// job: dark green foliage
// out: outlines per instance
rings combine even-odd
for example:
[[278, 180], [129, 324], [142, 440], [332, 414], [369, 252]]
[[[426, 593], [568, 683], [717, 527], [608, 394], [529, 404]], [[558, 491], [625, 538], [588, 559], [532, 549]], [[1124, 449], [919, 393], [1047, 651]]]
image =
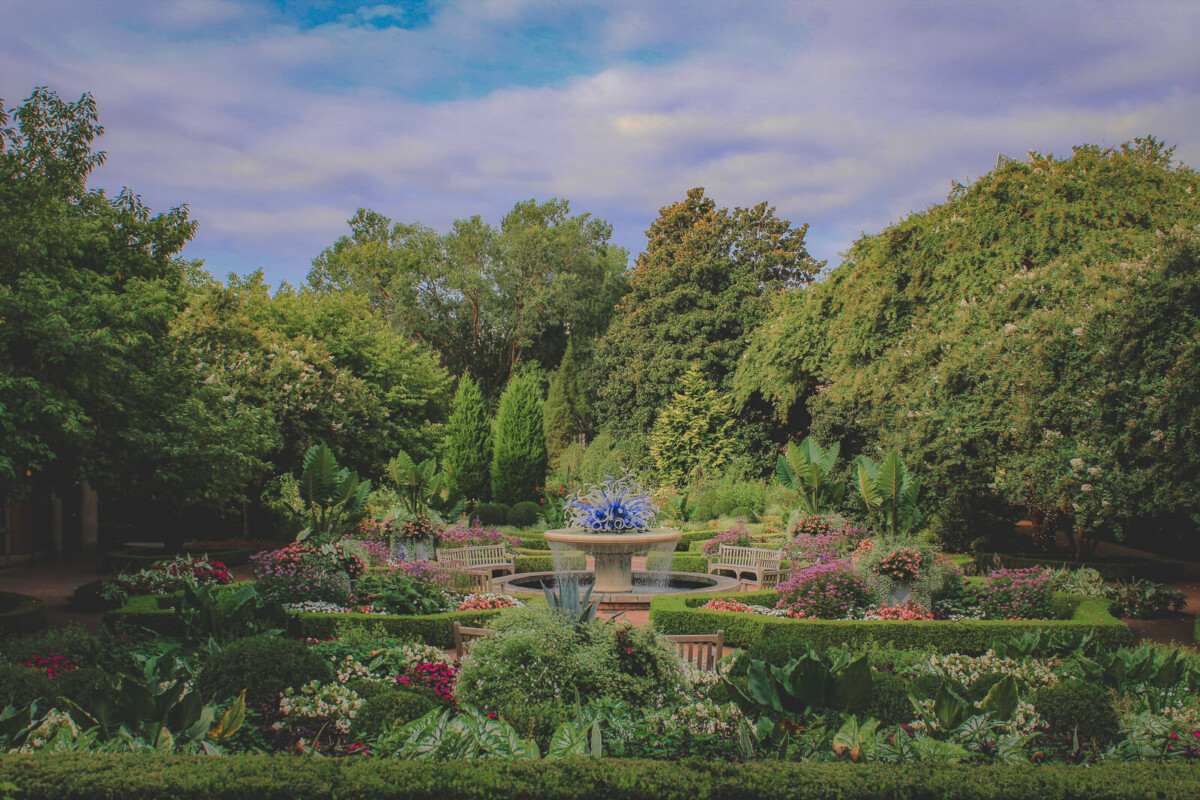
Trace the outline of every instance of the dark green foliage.
[[30, 666], [19, 664], [0, 664], [0, 710], [9, 705], [20, 708], [39, 698], [49, 698], [57, 694], [52, 680], [43, 672]]
[[566, 706], [561, 699], [533, 702], [519, 698], [512, 698], [498, 705], [494, 711], [499, 717], [514, 727], [522, 738], [532, 738], [537, 742], [540, 750], [545, 751], [552, 735], [560, 724], [574, 718], [575, 708]]
[[254, 637], [237, 641], [213, 655], [196, 678], [196, 689], [204, 695], [210, 695], [219, 700], [234, 698], [245, 688], [247, 704], [268, 702], [288, 687], [298, 688], [313, 680], [325, 682], [333, 680], [333, 672], [329, 663], [295, 640], [281, 637]]
[[874, 674], [871, 700], [863, 713], [868, 717], [878, 719], [883, 727], [889, 727], [912, 721], [915, 717], [915, 711], [909, 699], [909, 680], [893, 673], [880, 672]]
[[55, 694], [65, 697], [81, 705], [85, 705], [96, 689], [101, 686], [109, 680], [108, 673], [98, 667], [84, 666], [65, 672], [54, 679], [54, 690]]
[[[553, 556], [547, 553], [546, 555], [538, 555], [518, 556], [516, 560], [516, 573], [529, 573], [553, 571], [555, 567]], [[585, 557], [581, 552], [576, 555], [567, 557], [567, 563], [570, 569], [584, 569], [586, 564]]]
[[689, 520], [693, 522], [707, 522], [717, 518], [717, 515], [712, 508], [706, 505], [697, 505], [691, 511], [689, 515]]
[[292, 756], [232, 756], [86, 755], [66, 753], [50, 758], [40, 755], [0, 756], [0, 774], [20, 788], [19, 800], [101, 800], [105, 798], [144, 798], [158, 800], [277, 800], [288, 798], [370, 800], [464, 800], [484, 797], [543, 798], [547, 800], [692, 800], [703, 797], [761, 800], [784, 797], [794, 800], [881, 800], [885, 798], [953, 798], [957, 800], [1154, 800], [1200, 797], [1200, 774], [1191, 763], [1103, 763], [1084, 769], [1072, 765], [903, 763], [854, 765], [766, 761], [738, 764], [717, 760], [660, 761], [577, 758], [537, 761], [507, 759], [439, 762], [363, 758], [335, 759]]
[[702, 188], [693, 188], [682, 201], [663, 207], [649, 230], [647, 246], [639, 256], [630, 277], [630, 290], [619, 304], [609, 331], [599, 342], [596, 359], [600, 379], [598, 409], [605, 425], [616, 430], [649, 432], [657, 413], [669, 403], [684, 373], [694, 366], [717, 392], [726, 393], [748, 337], [766, 317], [769, 301], [780, 290], [809, 282], [821, 266], [808, 255], [804, 242], [807, 226], [793, 227], [788, 221], [778, 219], [765, 202], [752, 208], [718, 209]]
[[465, 626], [484, 627], [500, 611], [490, 610], [486, 611], [454, 611], [423, 615], [395, 616], [391, 615], [298, 613], [291, 615], [288, 634], [306, 638], [325, 639], [335, 637], [340, 626], [347, 624], [356, 624], [373, 627], [380, 626], [390, 635], [443, 648], [454, 647], [453, 624], [456, 620]]
[[1095, 536], [1141, 531], [1138, 517], [1198, 512], [1200, 458], [1200, 283], [1196, 280], [1200, 246], [1192, 229], [1200, 220], [1200, 189], [1195, 171], [1174, 162], [1171, 151], [1150, 137], [1111, 149], [1081, 145], [1065, 160], [1031, 153], [1029, 161], [1011, 161], [967, 187], [956, 187], [949, 200], [855, 243], [843, 264], [819, 285], [780, 297], [771, 321], [759, 328], [739, 368], [736, 391], [744, 399], [768, 398], [780, 412], [808, 407], [814, 436], [841, 443], [854, 455], [876, 445], [899, 451], [923, 478], [923, 506], [938, 519], [965, 522], [964, 542], [980, 536], [988, 509], [1003, 502], [1028, 509], [1045, 544], [1056, 526]]
[[547, 453], [552, 462], [556, 462], [560, 454], [569, 446], [587, 435], [591, 428], [591, 414], [581, 366], [576, 356], [575, 339], [570, 339], [561, 363], [551, 380], [544, 408], [544, 429]]
[[690, 550], [693, 543], [701, 543], [707, 541], [715, 536], [718, 531], [715, 529], [711, 530], [686, 532], [682, 534], [674, 549], [679, 552], [686, 552]]
[[484, 398], [476, 383], [465, 375], [460, 379], [448, 425], [443, 465], [448, 477], [452, 494], [471, 502], [486, 501], [491, 495], [490, 469], [493, 452], [492, 425]]
[[36, 597], [10, 592], [0, 592], [0, 635], [18, 635], [32, 633], [42, 629], [47, 625], [44, 601]]
[[998, 560], [1002, 566], [1010, 568], [1025, 568], [1033, 566], [1043, 566], [1053, 569], [1071, 569], [1088, 568], [1097, 570], [1104, 579], [1109, 581], [1141, 579], [1163, 582], [1180, 582], [1186, 579], [1186, 564], [1182, 561], [1164, 559], [1160, 560], [1128, 560], [1114, 561], [1104, 560], [1072, 561], [1051, 556], [982, 552], [978, 552], [975, 557], [976, 566], [982, 570], [992, 569]]
[[1002, 641], [1031, 629], [1041, 629], [1085, 632], [1094, 628], [1096, 642], [1103, 646], [1116, 647], [1132, 642], [1132, 634], [1128, 627], [1107, 613], [1108, 601], [1100, 598], [1086, 598], [1079, 601], [1070, 619], [1042, 621], [975, 620], [906, 622], [900, 625], [887, 621], [821, 620], [792, 620], [745, 613], [712, 611], [698, 608], [713, 597], [741, 600], [750, 604], [774, 605], [778, 595], [772, 591], [717, 595], [658, 595], [651, 602], [651, 622], [663, 634], [700, 634], [724, 629], [726, 642], [733, 646], [747, 647], [767, 638], [799, 638], [818, 648], [841, 645], [859, 647], [875, 642], [899, 648], [930, 649], [945, 653], [980, 654], [991, 648], [993, 641]]
[[507, 524], [520, 527], [526, 527], [536, 524], [541, 518], [541, 508], [539, 504], [531, 501], [524, 501], [514, 504], [507, 514]]
[[421, 694], [399, 689], [385, 689], [366, 700], [356, 715], [351, 730], [352, 734], [358, 738], [368, 738], [384, 732], [397, 725], [402, 725], [420, 717], [438, 706], [436, 702]]
[[546, 474], [547, 457], [543, 424], [543, 403], [541, 379], [533, 371], [525, 371], [512, 378], [501, 397], [497, 414], [491, 474], [492, 497], [498, 501], [512, 503], [534, 499], [537, 495], [537, 488], [543, 485]]
[[503, 503], [489, 503], [491, 502], [478, 505], [472, 514], [473, 518], [478, 520], [485, 525], [502, 525], [506, 524], [509, 511], [509, 506]]
[[1056, 745], [1070, 748], [1073, 736], [1077, 733], [1080, 747], [1101, 748], [1111, 743], [1117, 734], [1118, 718], [1108, 691], [1098, 684], [1086, 681], [1064, 680], [1055, 686], [1039, 688], [1032, 701], [1037, 711], [1049, 725], [1047, 734]]
[[751, 509], [745, 506], [738, 506], [730, 510], [727, 515], [734, 518], [743, 520], [749, 523], [757, 523], [759, 520], [758, 515]]

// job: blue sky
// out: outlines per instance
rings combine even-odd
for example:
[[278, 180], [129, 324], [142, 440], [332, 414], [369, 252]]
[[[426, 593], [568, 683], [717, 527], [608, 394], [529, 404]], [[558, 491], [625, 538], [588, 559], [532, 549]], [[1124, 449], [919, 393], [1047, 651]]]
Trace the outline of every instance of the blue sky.
[[993, 167], [997, 153], [1066, 153], [1079, 142], [1112, 145], [1150, 133], [1176, 146], [1179, 160], [1200, 168], [1200, 4], [1193, 0], [981, 2], [771, 2], [616, 0], [595, 3], [491, 0], [379, 3], [261, 0], [0, 0], [0, 96], [11, 109], [42, 84], [71, 99], [91, 91], [99, 104], [108, 158], [92, 185], [134, 189], [157, 211], [185, 203], [201, 227], [184, 255], [203, 259], [215, 275], [263, 268], [269, 281], [302, 282], [314, 257], [344, 231], [356, 207], [445, 230], [454, 219], [479, 214], [495, 224], [517, 200], [561, 198], [614, 224], [614, 241], [636, 256], [657, 210], [700, 185], [722, 206], [772, 203], [781, 217], [809, 225], [809, 250], [832, 265], [853, 240], [945, 198], [952, 181], [968, 182]]

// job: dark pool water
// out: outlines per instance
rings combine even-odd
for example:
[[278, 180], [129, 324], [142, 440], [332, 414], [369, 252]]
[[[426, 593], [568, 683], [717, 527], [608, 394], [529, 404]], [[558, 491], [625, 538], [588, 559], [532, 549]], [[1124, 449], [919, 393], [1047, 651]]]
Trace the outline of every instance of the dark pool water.
[[[655, 594], [678, 593], [707, 589], [717, 585], [715, 580], [699, 575], [685, 577], [678, 574], [669, 574], [665, 576], [650, 573], [634, 571], [633, 576], [633, 594]], [[530, 575], [517, 577], [508, 581], [509, 585], [536, 590], [544, 588], [553, 588], [557, 586], [555, 575]], [[587, 573], [573, 573], [582, 587], [586, 588], [594, 583], [594, 575]]]

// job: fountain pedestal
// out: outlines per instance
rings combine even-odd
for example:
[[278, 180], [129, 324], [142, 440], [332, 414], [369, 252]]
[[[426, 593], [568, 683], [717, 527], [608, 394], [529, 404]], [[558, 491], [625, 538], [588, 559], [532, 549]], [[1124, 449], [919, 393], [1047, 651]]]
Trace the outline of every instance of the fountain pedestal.
[[652, 549], [670, 544], [672, 548], [682, 534], [677, 529], [661, 528], [638, 532], [612, 533], [593, 533], [581, 528], [564, 529], [548, 530], [544, 535], [547, 542], [560, 544], [571, 549], [582, 551], [594, 557], [595, 591], [604, 594], [632, 592], [632, 559], [634, 555], [644, 554]]

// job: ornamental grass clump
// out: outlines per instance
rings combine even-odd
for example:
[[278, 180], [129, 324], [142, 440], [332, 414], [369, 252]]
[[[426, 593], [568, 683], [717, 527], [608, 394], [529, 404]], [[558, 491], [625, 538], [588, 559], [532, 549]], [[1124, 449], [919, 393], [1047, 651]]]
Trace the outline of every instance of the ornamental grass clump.
[[867, 582], [848, 561], [832, 561], [812, 565], [796, 572], [778, 587], [779, 597], [776, 608], [789, 610], [795, 616], [826, 619], [846, 619], [871, 605], [872, 593]]
[[1015, 620], [1048, 619], [1053, 617], [1052, 604], [1054, 589], [1053, 572], [1039, 567], [1018, 569], [1000, 569], [989, 572], [985, 579], [983, 589], [980, 594], [980, 604], [987, 618]]

